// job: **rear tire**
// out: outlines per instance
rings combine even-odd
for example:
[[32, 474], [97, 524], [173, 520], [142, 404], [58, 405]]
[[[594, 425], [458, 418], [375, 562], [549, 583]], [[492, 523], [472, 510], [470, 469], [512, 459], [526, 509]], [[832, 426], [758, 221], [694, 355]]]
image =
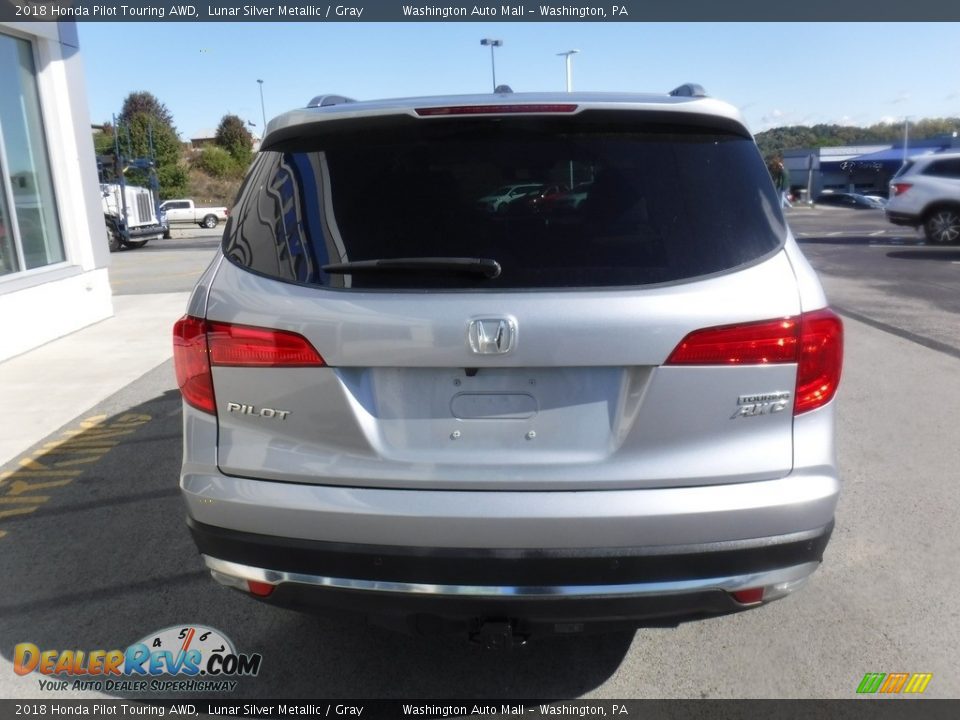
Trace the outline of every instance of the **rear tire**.
[[116, 233], [108, 229], [107, 233], [108, 235], [108, 245], [110, 252], [117, 252], [123, 249], [124, 245], [120, 236]]
[[923, 227], [926, 238], [933, 244], [956, 244], [960, 238], [960, 210], [952, 207], [941, 207], [932, 211], [926, 216]]
[[218, 224], [218, 218], [213, 215], [206, 215], [203, 219], [201, 226], [207, 229], [215, 228]]

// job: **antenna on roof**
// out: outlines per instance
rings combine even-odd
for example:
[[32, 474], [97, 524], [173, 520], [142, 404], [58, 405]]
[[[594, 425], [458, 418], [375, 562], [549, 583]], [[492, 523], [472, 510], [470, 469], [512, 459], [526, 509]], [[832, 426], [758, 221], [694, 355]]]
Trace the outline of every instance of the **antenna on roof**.
[[495, 94], [512, 94], [513, 92], [512, 88], [508, 85], [497, 85], [494, 91]]
[[316, 96], [308, 103], [307, 108], [325, 107], [348, 103], [356, 102], [356, 100], [341, 95], [329, 94]]
[[686, 83], [681, 85], [669, 92], [669, 96], [680, 97], [706, 97], [708, 96], [705, 90], [701, 85], [694, 83]]

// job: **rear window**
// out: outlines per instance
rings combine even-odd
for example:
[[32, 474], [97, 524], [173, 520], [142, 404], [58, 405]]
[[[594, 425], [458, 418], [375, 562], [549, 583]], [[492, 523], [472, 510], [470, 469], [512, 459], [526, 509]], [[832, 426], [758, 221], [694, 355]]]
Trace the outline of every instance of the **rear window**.
[[908, 173], [913, 167], [915, 163], [909, 160], [904, 162], [901, 166], [892, 177], [891, 179], [897, 178], [902, 176]]
[[[430, 290], [525, 289], [630, 286], [680, 281], [733, 269], [769, 255], [783, 243], [785, 227], [770, 177], [751, 138], [698, 126], [639, 122], [629, 113], [583, 114], [575, 118], [403, 119], [337, 128], [321, 135], [289, 138], [260, 154], [241, 191], [224, 236], [224, 252], [231, 260], [255, 272], [286, 281], [333, 288]], [[501, 271], [495, 276], [439, 265], [375, 271], [331, 272], [323, 266], [399, 258], [480, 258], [496, 261]]]

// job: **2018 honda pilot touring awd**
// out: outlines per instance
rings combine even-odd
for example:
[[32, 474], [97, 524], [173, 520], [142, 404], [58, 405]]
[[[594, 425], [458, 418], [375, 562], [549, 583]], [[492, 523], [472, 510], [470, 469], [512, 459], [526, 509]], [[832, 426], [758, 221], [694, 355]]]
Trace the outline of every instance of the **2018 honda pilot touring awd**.
[[[834, 455], [834, 399], [842, 362], [842, 328], [784, 222], [776, 194], [757, 147], [736, 110], [687, 85], [668, 95], [522, 94], [359, 102], [322, 98], [273, 120], [228, 219], [220, 252], [200, 280], [175, 331], [175, 362], [184, 401], [184, 453], [181, 480], [190, 530], [214, 579], [268, 602], [289, 606], [347, 608], [418, 631], [458, 630], [501, 643], [532, 634], [736, 611], [775, 600], [801, 585], [819, 564], [831, 531], [839, 487]], [[492, 188], [530, 182], [586, 187], [578, 206], [491, 214], [477, 202]]]

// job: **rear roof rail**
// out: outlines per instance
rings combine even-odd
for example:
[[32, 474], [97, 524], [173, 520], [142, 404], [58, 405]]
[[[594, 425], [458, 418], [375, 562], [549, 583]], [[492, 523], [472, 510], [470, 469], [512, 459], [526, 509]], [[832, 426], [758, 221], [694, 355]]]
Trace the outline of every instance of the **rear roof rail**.
[[307, 108], [325, 107], [356, 102], [355, 99], [346, 97], [341, 95], [331, 94], [317, 95], [308, 103]]
[[694, 83], [686, 83], [681, 85], [669, 92], [669, 96], [680, 97], [708, 97], [707, 93], [701, 85]]

